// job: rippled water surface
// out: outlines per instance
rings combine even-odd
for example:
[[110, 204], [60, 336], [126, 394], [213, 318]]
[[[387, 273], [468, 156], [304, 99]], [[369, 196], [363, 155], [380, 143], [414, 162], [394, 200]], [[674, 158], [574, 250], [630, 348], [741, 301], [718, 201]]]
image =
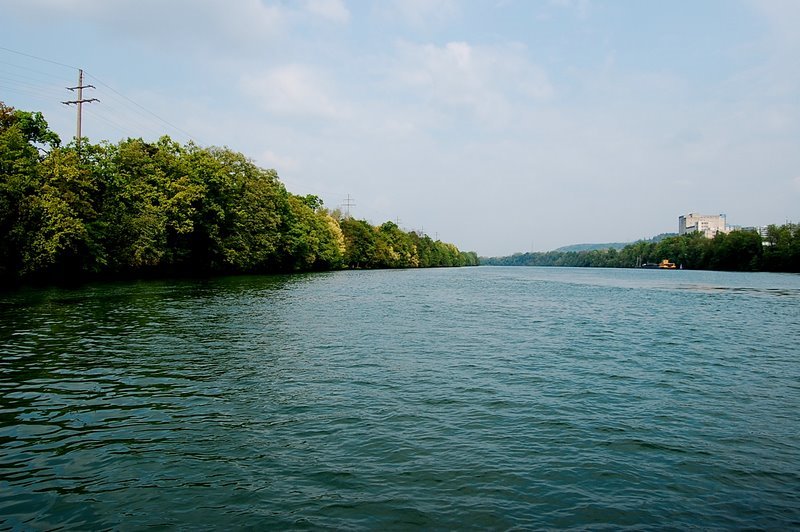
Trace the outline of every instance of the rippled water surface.
[[29, 289], [0, 297], [0, 528], [28, 529], [255, 528], [371, 529], [444, 528], [477, 529], [604, 527], [798, 528], [800, 521], [800, 276], [664, 271], [480, 267], [456, 269], [332, 273], [301, 276], [100, 284], [74, 289]]

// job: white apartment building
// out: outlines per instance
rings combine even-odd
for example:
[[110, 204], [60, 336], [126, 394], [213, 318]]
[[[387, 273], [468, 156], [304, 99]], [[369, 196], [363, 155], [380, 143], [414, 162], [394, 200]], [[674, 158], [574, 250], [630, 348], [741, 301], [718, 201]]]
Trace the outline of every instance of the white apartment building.
[[725, 214], [711, 215], [704, 215], [696, 213], [690, 213], [690, 214], [679, 216], [679, 234], [681, 235], [692, 232], [701, 232], [708, 238], [712, 238], [718, 233], [728, 233], [732, 230], [727, 224]]

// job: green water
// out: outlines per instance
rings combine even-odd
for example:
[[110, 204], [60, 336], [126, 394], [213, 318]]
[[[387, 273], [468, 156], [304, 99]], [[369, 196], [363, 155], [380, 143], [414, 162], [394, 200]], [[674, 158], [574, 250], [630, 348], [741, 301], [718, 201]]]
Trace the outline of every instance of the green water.
[[673, 271], [485, 268], [352, 272], [283, 277], [238, 277], [212, 280], [99, 284], [76, 289], [30, 289], [0, 296], [0, 529], [70, 529], [331, 529], [689, 528], [799, 528], [800, 517], [800, 276]]

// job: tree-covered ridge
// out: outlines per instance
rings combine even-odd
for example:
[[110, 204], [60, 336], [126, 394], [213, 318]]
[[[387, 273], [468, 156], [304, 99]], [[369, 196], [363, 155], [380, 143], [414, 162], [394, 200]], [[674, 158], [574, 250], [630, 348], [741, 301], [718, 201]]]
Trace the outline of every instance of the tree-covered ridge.
[[[592, 243], [576, 244], [560, 247], [554, 250], [557, 252], [571, 252], [594, 251], [600, 251], [613, 248], [619, 251], [633, 243], [629, 241], [630, 242], [597, 243]], [[677, 236], [677, 233], [663, 233], [646, 240], [649, 242], [658, 242], [666, 238]]]
[[58, 136], [49, 130], [41, 114], [16, 110], [0, 103], [0, 280], [69, 280], [101, 275], [126, 275], [305, 271], [347, 268], [393, 268], [477, 265], [477, 254], [460, 252], [455, 246], [402, 230], [390, 221], [378, 227], [325, 209], [317, 196], [297, 196], [287, 191], [274, 170], [263, 170], [241, 154], [226, 148], [204, 148], [191, 143], [181, 145], [165, 136], [151, 144], [137, 138], [108, 143], [61, 146]]
[[735, 230], [728, 234], [720, 233], [710, 239], [699, 233], [693, 233], [665, 238], [659, 241], [640, 241], [629, 245], [620, 250], [612, 249], [577, 252], [519, 253], [512, 256], [482, 259], [482, 264], [497, 265], [592, 267], [620, 267], [627, 268], [638, 267], [644, 264], [654, 264], [666, 259], [687, 269], [707, 269], [711, 270], [800, 272], [800, 225], [794, 224], [769, 225], [765, 239], [755, 230]]

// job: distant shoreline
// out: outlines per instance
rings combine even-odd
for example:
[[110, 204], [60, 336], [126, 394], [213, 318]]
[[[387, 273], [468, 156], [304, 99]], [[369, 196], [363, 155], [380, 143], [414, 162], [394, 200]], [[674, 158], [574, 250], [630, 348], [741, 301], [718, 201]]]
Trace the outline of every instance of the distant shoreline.
[[657, 264], [666, 259], [675, 264], [678, 269], [724, 271], [800, 272], [800, 225], [789, 223], [780, 226], [774, 225], [768, 226], [765, 239], [755, 230], [736, 230], [726, 234], [720, 233], [710, 239], [698, 233], [690, 233], [679, 236], [669, 236], [659, 240], [641, 241], [626, 245], [621, 249], [609, 248], [584, 251], [558, 251], [519, 253], [502, 257], [480, 257], [480, 265], [517, 266], [638, 268], [645, 264]]

